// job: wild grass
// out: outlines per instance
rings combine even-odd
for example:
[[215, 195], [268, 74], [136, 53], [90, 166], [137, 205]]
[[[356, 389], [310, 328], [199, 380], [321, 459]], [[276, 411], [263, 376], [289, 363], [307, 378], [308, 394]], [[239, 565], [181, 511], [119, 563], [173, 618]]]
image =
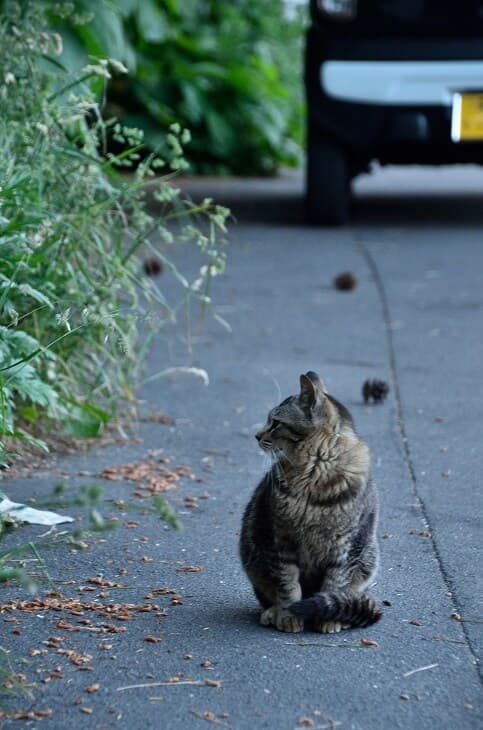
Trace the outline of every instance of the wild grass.
[[[76, 436], [96, 436], [123, 402], [135, 402], [135, 385], [155, 332], [190, 309], [194, 301], [208, 303], [209, 278], [223, 270], [226, 210], [208, 200], [196, 205], [184, 199], [171, 178], [183, 165], [183, 145], [189, 141], [189, 132], [174, 123], [165, 135], [167, 153], [162, 160], [155, 152], [143, 156], [143, 136], [140, 130], [123, 128], [116, 119], [103, 120], [98, 92], [110, 77], [126, 70], [116, 60], [94, 59], [77, 75], [72, 75], [59, 62], [63, 39], [49, 27], [45, 2], [30, 0], [5, 3], [0, 22], [0, 102], [3, 110], [0, 119], [0, 463], [6, 465], [5, 436], [43, 443], [42, 436], [48, 426]], [[160, 287], [140, 272], [139, 250], [150, 250], [176, 278], [180, 287], [179, 302], [169, 302]], [[177, 245], [193, 245], [206, 259], [197, 280], [189, 282], [171, 261], [170, 252]], [[122, 141], [124, 148], [118, 155], [106, 151], [107, 134]], [[148, 203], [152, 195], [159, 203], [155, 216]], [[125, 170], [135, 164], [137, 169], [128, 177]]]

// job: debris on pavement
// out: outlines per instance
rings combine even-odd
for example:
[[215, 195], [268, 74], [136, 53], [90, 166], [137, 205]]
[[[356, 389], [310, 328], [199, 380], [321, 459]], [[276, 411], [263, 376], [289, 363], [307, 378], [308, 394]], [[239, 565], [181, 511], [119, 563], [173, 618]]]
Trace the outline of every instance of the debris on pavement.
[[390, 389], [386, 381], [378, 379], [368, 379], [363, 383], [362, 392], [364, 403], [370, 402], [371, 400], [375, 403], [382, 403], [386, 398]]
[[333, 284], [336, 289], [340, 291], [349, 291], [354, 289], [357, 285], [357, 279], [353, 273], [348, 271], [338, 274], [334, 279]]
[[74, 518], [67, 516], [63, 516], [51, 511], [35, 509], [24, 504], [11, 501], [4, 493], [0, 492], [0, 515], [2, 520], [14, 524], [26, 523], [47, 526], [51, 526], [63, 523], [69, 523], [74, 521]]
[[163, 265], [159, 258], [155, 256], [151, 256], [144, 259], [143, 265], [144, 271], [148, 276], [156, 276], [162, 273], [163, 269]]

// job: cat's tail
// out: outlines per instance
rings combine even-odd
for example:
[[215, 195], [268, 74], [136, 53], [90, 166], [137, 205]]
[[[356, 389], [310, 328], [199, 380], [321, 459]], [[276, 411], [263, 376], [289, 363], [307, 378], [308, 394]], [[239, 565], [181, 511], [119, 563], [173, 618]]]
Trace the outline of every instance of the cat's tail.
[[351, 627], [365, 627], [378, 621], [382, 615], [382, 611], [374, 598], [367, 594], [355, 594], [351, 592], [321, 592], [309, 598], [300, 600], [290, 605], [289, 609], [291, 613], [297, 617], [305, 619], [317, 619], [325, 621], [338, 621]]

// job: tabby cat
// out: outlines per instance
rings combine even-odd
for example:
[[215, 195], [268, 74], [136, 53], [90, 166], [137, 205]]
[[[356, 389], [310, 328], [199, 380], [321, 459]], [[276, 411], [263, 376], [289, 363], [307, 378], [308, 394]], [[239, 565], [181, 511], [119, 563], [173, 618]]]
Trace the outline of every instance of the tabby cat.
[[260, 621], [262, 625], [271, 625], [284, 632], [303, 631], [305, 620], [310, 620], [314, 631], [330, 633], [353, 627], [362, 627], [376, 622], [382, 614], [376, 602], [365, 590], [373, 579], [377, 568], [378, 550], [375, 535], [378, 509], [377, 494], [369, 476], [370, 460], [368, 447], [356, 434], [351, 415], [345, 407], [329, 394], [316, 373], [310, 371], [300, 376], [300, 394], [289, 397], [269, 412], [267, 424], [256, 434], [260, 447], [272, 455], [273, 464], [256, 489], [244, 513], [240, 544], [241, 561], [263, 610]]

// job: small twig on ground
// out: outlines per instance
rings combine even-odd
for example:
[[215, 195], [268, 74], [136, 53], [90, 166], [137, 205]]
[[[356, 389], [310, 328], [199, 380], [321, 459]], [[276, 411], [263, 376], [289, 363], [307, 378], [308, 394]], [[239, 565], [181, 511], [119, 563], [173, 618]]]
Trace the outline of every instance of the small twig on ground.
[[412, 675], [416, 673], [431, 669], [436, 667], [440, 665], [438, 663], [434, 663], [429, 665], [428, 665], [417, 668], [409, 671], [402, 674], [402, 677], [407, 677]]
[[368, 644], [363, 644], [359, 641], [360, 642], [344, 643], [334, 643], [312, 642], [283, 642], [287, 645], [298, 646], [302, 647], [311, 646], [316, 646], [324, 648], [367, 648]]
[[[337, 727], [342, 724], [340, 720], [328, 720], [330, 721], [324, 724], [326, 725], [314, 725], [314, 726], [309, 729], [311, 730], [333, 730], [333, 728]], [[298, 727], [293, 730], [300, 730], [300, 727]]]
[[460, 639], [456, 639], [445, 637], [433, 637], [434, 642], [435, 641], [444, 641], [450, 643], [461, 644], [466, 645], [467, 641]]
[[151, 688], [153, 687], [168, 686], [172, 687], [176, 686], [185, 685], [200, 686], [221, 687], [221, 681], [215, 680], [182, 680], [174, 682], [164, 681], [160, 682], [146, 683], [118, 687], [116, 691], [121, 691], [131, 689]]

